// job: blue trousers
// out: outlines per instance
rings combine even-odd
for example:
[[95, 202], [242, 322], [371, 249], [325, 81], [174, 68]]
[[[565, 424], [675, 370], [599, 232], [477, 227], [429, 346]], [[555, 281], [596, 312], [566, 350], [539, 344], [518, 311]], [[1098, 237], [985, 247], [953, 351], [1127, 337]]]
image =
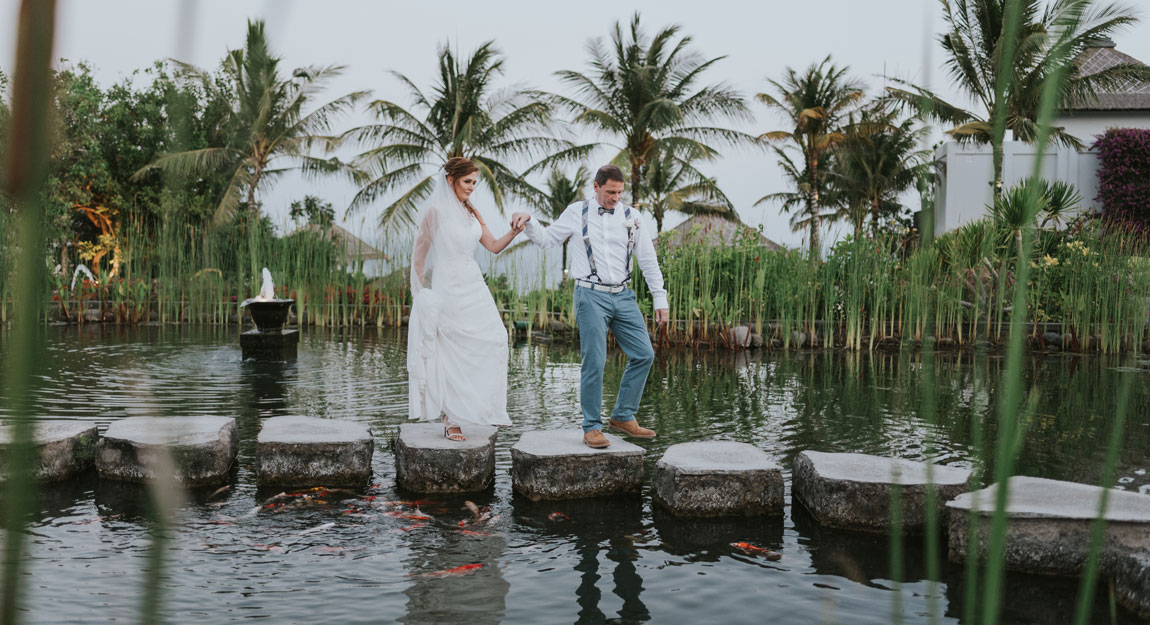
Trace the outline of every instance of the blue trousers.
[[582, 360], [581, 371], [580, 404], [583, 416], [582, 428], [584, 432], [603, 429], [603, 421], [601, 417], [604, 369], [606, 358], [606, 336], [609, 329], [628, 358], [611, 418], [620, 421], [634, 420], [654, 356], [644, 319], [637, 306], [635, 293], [630, 288], [615, 294], [574, 286], [574, 304], [576, 319], [579, 329]]

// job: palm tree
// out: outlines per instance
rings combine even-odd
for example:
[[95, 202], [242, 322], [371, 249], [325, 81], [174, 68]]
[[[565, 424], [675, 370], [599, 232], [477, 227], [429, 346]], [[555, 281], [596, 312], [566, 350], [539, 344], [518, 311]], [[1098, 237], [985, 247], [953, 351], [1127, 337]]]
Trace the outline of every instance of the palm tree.
[[774, 147], [785, 173], [796, 185], [797, 196], [785, 192], [767, 195], [755, 203], [781, 200], [785, 212], [801, 207], [801, 213], [792, 219], [792, 227], [801, 224], [809, 229], [809, 246], [813, 258], [819, 254], [819, 231], [826, 206], [828, 159], [843, 138], [842, 121], [864, 95], [862, 84], [846, 76], [847, 67], [837, 68], [828, 56], [819, 63], [810, 65], [801, 75], [789, 66], [782, 81], [768, 80], [778, 94], [758, 93], [755, 99], [787, 115], [789, 128], [765, 133], [759, 138], [784, 144], [785, 148], [797, 151], [802, 161], [802, 167], [798, 166], [782, 148]]
[[[890, 97], [911, 104], [922, 115], [952, 126], [946, 132], [959, 142], [991, 143], [993, 159], [993, 186], [995, 197], [1002, 192], [1003, 129], [1010, 129], [1014, 140], [1033, 142], [1038, 137], [1037, 114], [1044, 83], [1051, 76], [1066, 70], [1058, 95], [1060, 104], [1093, 99], [1098, 91], [1118, 86], [1131, 79], [1150, 80], [1150, 68], [1125, 62], [1084, 76], [1080, 72], [1081, 52], [1138, 20], [1126, 7], [1109, 3], [1093, 9], [1094, 0], [1054, 0], [1044, 9], [1042, 0], [1021, 0], [1018, 34], [1010, 39], [1005, 31], [1008, 0], [942, 0], [946, 31], [938, 38], [945, 52], [947, 70], [961, 90], [976, 101], [980, 111], [968, 110], [947, 102], [929, 90], [901, 81], [906, 88], [888, 87]], [[1052, 127], [1050, 138], [1064, 145], [1081, 149], [1083, 143], [1060, 127]], [[1015, 50], [1009, 73], [1004, 73], [1001, 59], [1008, 49]]]
[[331, 147], [331, 139], [321, 134], [330, 132], [333, 117], [351, 111], [368, 93], [364, 91], [351, 92], [304, 113], [325, 82], [342, 73], [340, 66], [296, 68], [287, 78], [280, 74], [280, 58], [269, 53], [263, 21], [249, 21], [245, 49], [230, 51], [223, 61], [223, 78], [218, 80], [209, 73], [176, 60], [184, 79], [198, 83], [214, 99], [232, 104], [225, 121], [226, 145], [163, 155], [137, 172], [132, 178], [139, 179], [152, 169], [158, 169], [183, 177], [196, 177], [219, 171], [227, 173], [228, 181], [215, 212], [217, 223], [229, 219], [245, 196], [248, 209], [257, 212], [256, 191], [267, 186], [284, 173], [296, 168], [306, 175], [341, 173], [351, 175], [350, 170], [336, 159], [325, 160], [310, 155], [314, 146]]
[[877, 227], [882, 217], [896, 215], [902, 209], [898, 199], [900, 194], [914, 187], [929, 162], [930, 151], [920, 147], [927, 131], [912, 118], [898, 121], [894, 112], [888, 111], [881, 104], [876, 108], [862, 111], [858, 119], [847, 124], [843, 139], [837, 146], [833, 169], [829, 171], [830, 181], [841, 208], [841, 216], [849, 219], [857, 236], [861, 235], [864, 223], [869, 215], [872, 229]]
[[[811, 176], [807, 165], [799, 166], [787, 151], [777, 146], [772, 146], [784, 175], [794, 190], [768, 194], [755, 202], [754, 206], [772, 202], [780, 202], [782, 211], [791, 215], [790, 224], [793, 232], [808, 231], [812, 236], [811, 250], [818, 245], [818, 226], [825, 220], [834, 218], [836, 213], [825, 206], [833, 206], [835, 202], [832, 195], [833, 189], [827, 186], [826, 177], [818, 178]], [[811, 194], [810, 185], [813, 178], [818, 179], [823, 188], [818, 195], [823, 198], [823, 204], [814, 209], [810, 203]], [[833, 161], [833, 153], [823, 156], [823, 165]], [[812, 259], [816, 255], [812, 251]], [[827, 201], [828, 196], [833, 199]]]
[[[553, 168], [546, 183], [546, 191], [547, 202], [539, 209], [544, 218], [540, 220], [545, 226], [558, 219], [567, 207], [585, 197], [585, 191], [591, 179], [591, 175], [586, 165], [580, 165], [574, 174], [570, 177], [566, 176], [559, 168]], [[562, 248], [562, 262], [561, 266], [565, 280], [567, 276], [567, 246], [569, 241], [564, 241]]]
[[725, 57], [706, 59], [690, 51], [691, 36], [679, 36], [679, 26], [665, 27], [649, 40], [640, 27], [640, 15], [636, 11], [626, 32], [619, 21], [615, 24], [609, 49], [598, 38], [588, 42], [590, 73], [568, 70], [557, 72], [560, 79], [574, 90], [574, 97], [539, 94], [569, 110], [574, 115], [573, 122], [593, 129], [622, 143], [614, 160], [630, 172], [632, 203], [638, 205], [647, 191], [648, 167], [665, 151], [690, 152], [706, 159], [718, 155], [713, 142], [735, 145], [753, 143], [753, 137], [737, 131], [710, 125], [717, 118], [739, 121], [750, 119], [750, 113], [741, 96], [724, 83], [697, 87], [705, 71]]
[[392, 72], [410, 91], [416, 113], [388, 100], [373, 101], [369, 106], [379, 123], [356, 128], [344, 134], [369, 148], [355, 159], [356, 165], [367, 173], [368, 180], [351, 201], [348, 212], [359, 210], [398, 188], [401, 195], [383, 210], [379, 223], [386, 228], [413, 221], [418, 205], [433, 189], [433, 173], [452, 157], [467, 157], [477, 165], [481, 179], [489, 188], [497, 207], [502, 211], [508, 195], [520, 197], [537, 208], [546, 205], [545, 195], [512, 169], [505, 159], [545, 157], [534, 166], [539, 168], [556, 161], [587, 154], [589, 146], [574, 146], [568, 141], [556, 138], [551, 130], [553, 105], [531, 98], [524, 90], [494, 91], [493, 79], [502, 73], [504, 60], [492, 41], [483, 44], [462, 63], [446, 44], [438, 49], [439, 74], [429, 96], [424, 94], [411, 79], [397, 72]]
[[649, 207], [657, 225], [657, 232], [661, 232], [665, 213], [671, 210], [691, 215], [717, 215], [731, 221], [738, 221], [738, 217], [731, 202], [718, 186], [715, 180], [707, 177], [687, 160], [668, 151], [661, 154], [649, 165], [645, 185], [648, 194], [647, 199], [638, 205], [642, 207]]

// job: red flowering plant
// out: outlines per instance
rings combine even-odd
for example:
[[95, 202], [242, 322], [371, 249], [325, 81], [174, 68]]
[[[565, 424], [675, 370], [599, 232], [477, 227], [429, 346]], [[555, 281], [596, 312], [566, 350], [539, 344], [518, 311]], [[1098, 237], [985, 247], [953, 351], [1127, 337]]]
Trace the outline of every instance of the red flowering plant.
[[1102, 203], [1104, 220], [1110, 225], [1123, 226], [1143, 232], [1150, 232], [1150, 129], [1112, 128], [1099, 137], [1093, 146], [1099, 153], [1099, 168], [1097, 174], [1099, 185], [1098, 200]]

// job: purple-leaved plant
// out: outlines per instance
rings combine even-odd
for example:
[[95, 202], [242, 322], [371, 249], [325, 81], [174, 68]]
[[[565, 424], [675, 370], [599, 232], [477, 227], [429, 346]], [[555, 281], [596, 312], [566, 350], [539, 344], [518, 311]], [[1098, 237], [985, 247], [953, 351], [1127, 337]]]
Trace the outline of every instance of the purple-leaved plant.
[[1099, 137], [1093, 147], [1098, 150], [1100, 163], [1097, 173], [1099, 188], [1098, 199], [1103, 205], [1103, 218], [1109, 225], [1129, 228], [1143, 233], [1150, 232], [1150, 129], [1112, 128]]

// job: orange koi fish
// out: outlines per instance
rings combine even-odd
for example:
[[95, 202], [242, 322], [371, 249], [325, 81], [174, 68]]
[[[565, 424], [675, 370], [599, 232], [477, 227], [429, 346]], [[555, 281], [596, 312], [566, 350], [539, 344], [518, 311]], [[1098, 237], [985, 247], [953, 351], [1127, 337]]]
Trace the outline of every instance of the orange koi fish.
[[391, 511], [382, 513], [384, 516], [406, 520], [427, 521], [432, 520], [432, 517], [428, 515], [419, 513], [403, 513], [395, 511]]
[[410, 531], [424, 527], [428, 525], [428, 523], [424, 522], [417, 523], [399, 528], [400, 531], [406, 532]]
[[483, 563], [472, 563], [440, 571], [418, 574], [418, 576], [427, 577], [443, 577], [469, 574], [479, 570], [483, 567]]
[[761, 556], [769, 560], [774, 561], [781, 559], [782, 554], [770, 550], [747, 542], [736, 542], [731, 544], [731, 546], [749, 555], [756, 556]]
[[554, 522], [563, 521], [570, 521], [570, 518], [565, 514], [561, 512], [553, 512], [548, 515], [548, 519]]

